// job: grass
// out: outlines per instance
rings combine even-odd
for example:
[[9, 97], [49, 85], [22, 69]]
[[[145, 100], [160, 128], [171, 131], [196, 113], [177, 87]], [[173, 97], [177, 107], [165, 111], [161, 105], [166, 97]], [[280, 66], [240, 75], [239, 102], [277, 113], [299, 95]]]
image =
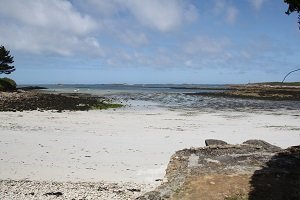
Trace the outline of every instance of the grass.
[[100, 101], [96, 104], [90, 106], [90, 109], [95, 110], [109, 109], [113, 108], [114, 109], [123, 107], [123, 105], [121, 104], [113, 103], [109, 100], [105, 100], [103, 101], [104, 100]]

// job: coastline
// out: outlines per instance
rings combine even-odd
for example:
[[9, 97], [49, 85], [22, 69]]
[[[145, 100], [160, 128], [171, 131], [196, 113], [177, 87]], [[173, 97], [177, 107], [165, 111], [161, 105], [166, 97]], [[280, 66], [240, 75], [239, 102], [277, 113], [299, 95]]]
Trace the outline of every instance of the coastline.
[[208, 92], [186, 93], [186, 95], [197, 95], [213, 97], [224, 97], [231, 98], [250, 99], [262, 100], [285, 101], [300, 101], [300, 88], [299, 84], [294, 86], [295, 85], [291, 85], [287, 84], [288, 85], [282, 84], [282, 85], [278, 83], [273, 85], [260, 83], [262, 84], [235, 85], [233, 85], [228, 88], [228, 90], [224, 90], [223, 92]]
[[[261, 110], [254, 112], [249, 111], [217, 110], [206, 111], [178, 109], [173, 110], [168, 108], [151, 106], [137, 106], [133, 105], [117, 109], [81, 111], [65, 111], [61, 113], [49, 111], [0, 112], [0, 138], [1, 159], [0, 164], [0, 177], [2, 184], [7, 185], [11, 184], [8, 180], [15, 180], [17, 185], [25, 180], [31, 181], [32, 188], [38, 188], [42, 181], [45, 189], [53, 182], [58, 185], [65, 184], [79, 184], [83, 182], [87, 183], [96, 184], [104, 182], [110, 186], [117, 184], [125, 191], [124, 186], [131, 184], [142, 191], [138, 192], [128, 191], [128, 198], [134, 198], [152, 189], [164, 181], [165, 170], [172, 154], [178, 150], [186, 148], [204, 146], [205, 139], [211, 138], [224, 140], [232, 144], [238, 144], [249, 139], [261, 139], [283, 148], [299, 144], [300, 138], [299, 114], [298, 110], [283, 109], [279, 110]], [[124, 198], [124, 192], [119, 194], [112, 191], [115, 199]], [[15, 186], [9, 186], [4, 190], [20, 192]], [[35, 195], [41, 195], [50, 191], [43, 190]], [[26, 199], [25, 194], [25, 190], [19, 194]], [[84, 189], [81, 194], [85, 194]]]
[[66, 110], [73, 111], [81, 111], [95, 109], [99, 109], [118, 108], [123, 106], [120, 104], [113, 103], [108, 99], [103, 97], [93, 96], [88, 94], [74, 93], [62, 93], [54, 94], [47, 92], [39, 90], [30, 90], [28, 91], [19, 90], [12, 92], [0, 92], [0, 111], [5, 112], [10, 111], [14, 112], [19, 111], [31, 111], [35, 110], [44, 111], [48, 110], [61, 112]]

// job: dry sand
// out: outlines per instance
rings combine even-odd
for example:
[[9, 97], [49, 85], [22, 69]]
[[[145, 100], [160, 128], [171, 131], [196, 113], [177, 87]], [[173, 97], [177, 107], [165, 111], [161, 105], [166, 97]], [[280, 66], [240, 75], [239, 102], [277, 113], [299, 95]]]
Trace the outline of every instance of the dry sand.
[[16, 180], [25, 179], [43, 181], [88, 181], [95, 182], [100, 181], [145, 183], [155, 186], [160, 182], [155, 180], [163, 178], [170, 156], [176, 151], [184, 148], [204, 146], [204, 140], [209, 138], [220, 139], [233, 144], [240, 143], [249, 139], [261, 139], [283, 148], [294, 145], [300, 145], [300, 116], [298, 111], [287, 110], [254, 112], [256, 113], [227, 111], [202, 112], [196, 111], [172, 110], [153, 108], [133, 109], [128, 108], [115, 110], [68, 112], [58, 113], [49, 111], [45, 112], [32, 111], [28, 112], [0, 112], [0, 180], [11, 179]]

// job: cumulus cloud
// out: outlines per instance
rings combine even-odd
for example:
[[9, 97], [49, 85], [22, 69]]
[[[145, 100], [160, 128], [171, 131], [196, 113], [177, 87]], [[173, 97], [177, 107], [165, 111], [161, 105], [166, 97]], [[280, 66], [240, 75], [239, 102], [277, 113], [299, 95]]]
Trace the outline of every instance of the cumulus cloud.
[[192, 8], [185, 10], [180, 2], [181, 1], [167, 0], [148, 0], [144, 1], [136, 0], [126, 0], [128, 8], [138, 21], [144, 25], [162, 31], [167, 31], [172, 30], [176, 28], [184, 22], [186, 15], [191, 19], [193, 14], [189, 15], [189, 12], [196, 12]]
[[180, 7], [175, 3], [171, 3], [171, 4], [166, 1], [139, 1], [131, 0], [129, 1], [128, 2], [129, 6], [128, 7], [132, 13], [136, 18], [139, 21], [144, 25], [152, 27], [162, 31], [167, 31], [177, 26], [181, 23]]
[[65, 56], [75, 54], [81, 52], [85, 49], [93, 48], [93, 51], [89, 50], [84, 54], [103, 55], [107, 51], [100, 42], [106, 43], [105, 38], [111, 41], [115, 41], [117, 39], [127, 45], [138, 47], [149, 43], [145, 28], [160, 32], [164, 32], [176, 30], [187, 23], [193, 22], [197, 20], [198, 14], [197, 8], [189, 1], [173, 0], [100, 0], [73, 1], [61, 0], [0, 0], [1, 5], [0, 10], [0, 25], [3, 29], [0, 33], [0, 39], [3, 43], [14, 49], [32, 53], [52, 53]]
[[144, 1], [136, 0], [104, 0], [100, 1], [92, 0], [88, 0], [83, 2], [94, 6], [94, 9], [98, 9], [98, 14], [104, 16], [112, 16], [121, 14], [124, 15], [128, 15], [132, 17], [140, 24], [146, 27], [152, 28], [152, 29], [165, 32], [174, 30], [182, 25], [186, 22], [194, 22], [198, 16], [198, 12], [196, 7], [188, 1], [185, 2], [180, 0], [142, 0]]
[[100, 46], [96, 39], [87, 35], [96, 29], [96, 22], [89, 16], [78, 12], [69, 1], [61, 0], [28, 0], [24, 1], [20, 0], [0, 0], [1, 5], [0, 10], [0, 25], [2, 28], [0, 35], [0, 40], [5, 44], [15, 49], [33, 53], [55, 53], [61, 55], [70, 55], [81, 50], [92, 47], [100, 50]]
[[[238, 40], [229, 35], [223, 37], [221, 29], [227, 28], [227, 23], [234, 24], [240, 11], [238, 5], [226, 0], [219, 0], [208, 3], [209, 7], [204, 14], [199, 12], [200, 5], [193, 4], [193, 1], [171, 0], [89, 0], [81, 1], [59, 0], [0, 0], [1, 5], [0, 10], [0, 42], [13, 51], [18, 50], [30, 55], [31, 53], [45, 55], [74, 56], [70, 58], [86, 59], [95, 56], [101, 65], [121, 67], [164, 67], [168, 68], [175, 67], [188, 67], [192, 68], [238, 66], [242, 63], [243, 67], [252, 64], [261, 59], [266, 63], [271, 62], [268, 56], [278, 59], [287, 55], [282, 53], [284, 45], [273, 45], [265, 39], [245, 45], [250, 39], [242, 36]], [[256, 8], [260, 8], [266, 0], [248, 0]], [[206, 24], [199, 20], [195, 27], [187, 27], [196, 20], [207, 17], [210, 21]], [[239, 34], [239, 30], [235, 30], [234, 34]], [[213, 30], [215, 36], [209, 35]], [[244, 43], [239, 47], [237, 43]], [[259, 47], [252, 44], [259, 44]]]
[[87, 15], [83, 15], [75, 10], [71, 3], [67, 1], [63, 0], [28, 0], [24, 1], [20, 0], [1, 0], [0, 12], [3, 16], [14, 20], [25, 25], [36, 27], [42, 29], [48, 29], [54, 31], [60, 30], [58, 31], [70, 32], [76, 34], [84, 34], [89, 32], [96, 27], [96, 23]]
[[8, 29], [2, 29], [0, 36], [0, 40], [4, 42], [4, 44], [10, 48], [28, 53], [39, 54], [56, 54], [64, 56], [69, 56], [73, 55], [77, 53], [82, 53], [92, 55], [103, 55], [103, 50], [98, 42], [95, 38], [91, 37], [82, 37], [74, 35], [65, 35], [60, 32], [45, 30], [38, 30], [34, 28], [30, 27], [20, 27], [12, 26]]
[[77, 1], [76, 3], [82, 8], [86, 11], [94, 12], [94, 14], [99, 14], [97, 15], [109, 17], [113, 15], [117, 14], [123, 10], [121, 2], [123, 1], [115, 0], [86, 0], [84, 1]]

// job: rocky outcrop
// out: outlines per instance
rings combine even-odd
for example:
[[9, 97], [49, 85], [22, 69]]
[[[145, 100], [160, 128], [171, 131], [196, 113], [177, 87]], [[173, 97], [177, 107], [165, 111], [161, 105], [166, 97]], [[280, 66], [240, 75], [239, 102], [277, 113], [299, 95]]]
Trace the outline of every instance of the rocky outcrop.
[[119, 107], [121, 106], [118, 104], [114, 104], [106, 103], [107, 99], [99, 97], [95, 97], [87, 94], [54, 94], [32, 91], [28, 91], [24, 92], [0, 92], [0, 111], [18, 111], [37, 110], [41, 111], [46, 110], [55, 110], [59, 111], [68, 110], [75, 111], [79, 110], [100, 109]]
[[249, 140], [239, 145], [214, 145], [201, 148], [195, 148], [185, 149], [178, 151], [172, 156], [166, 171], [165, 177], [167, 181], [153, 191], [145, 194], [137, 199], [142, 200], [175, 199], [275, 199], [300, 199], [300, 146], [292, 147], [284, 150], [261, 140]]
[[275, 86], [261, 85], [243, 85], [231, 86], [230, 89], [222, 92], [206, 92], [188, 93], [185, 94], [189, 95], [198, 95], [202, 96], [219, 97], [238, 98], [245, 99], [251, 99], [272, 100], [281, 100], [286, 101], [284, 100], [299, 101], [300, 99], [300, 89], [299, 85], [297, 86], [284, 86], [280, 84], [280, 85]]

